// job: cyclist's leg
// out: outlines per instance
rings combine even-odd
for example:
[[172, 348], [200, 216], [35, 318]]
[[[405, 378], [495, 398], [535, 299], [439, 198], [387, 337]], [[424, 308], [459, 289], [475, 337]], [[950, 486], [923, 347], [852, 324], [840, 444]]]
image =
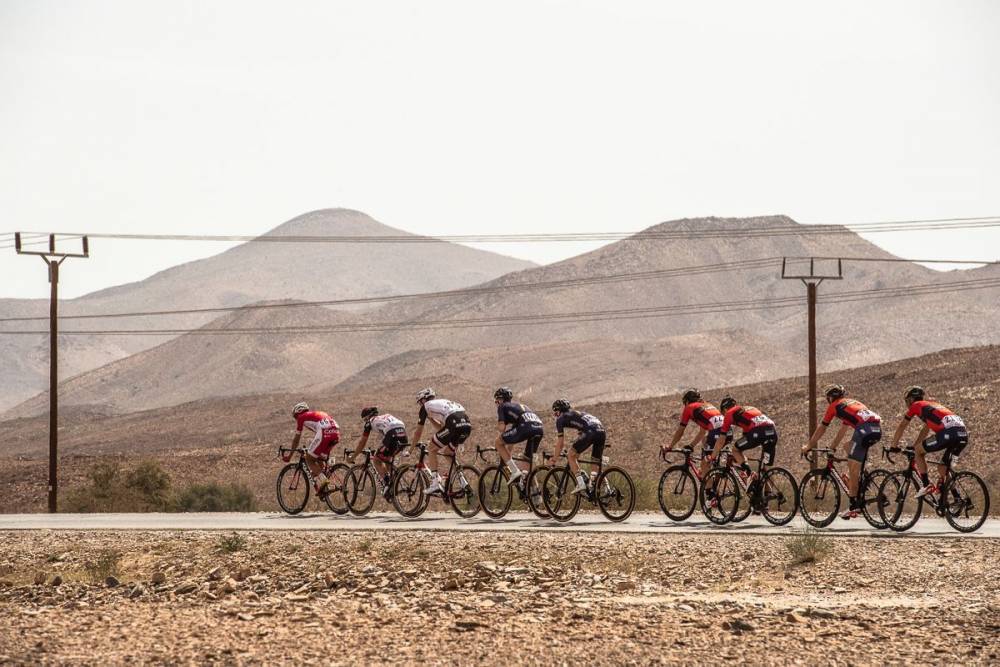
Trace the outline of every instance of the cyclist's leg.
[[519, 428], [511, 428], [506, 430], [497, 437], [497, 449], [504, 463], [507, 467], [512, 477], [519, 477], [523, 472], [522, 468], [513, 458], [511, 448], [515, 445], [525, 441], [525, 437], [521, 433]]
[[941, 439], [947, 442], [942, 459], [938, 467], [940, 480], [944, 480], [955, 460], [960, 456], [968, 445], [969, 435], [966, 429], [961, 427], [952, 427], [943, 431]]
[[336, 444], [338, 439], [330, 437], [324, 437], [321, 431], [317, 431], [312, 440], [306, 449], [305, 456], [306, 463], [314, 477], [319, 488], [322, 489], [328, 485], [329, 481], [324, 472], [324, 463], [328, 457], [330, 451]]
[[[950, 438], [945, 438], [947, 430], [943, 430], [927, 438], [923, 442], [915, 444], [915, 463], [922, 482], [926, 489], [930, 484], [928, 473], [928, 466], [926, 460], [926, 454], [938, 452], [945, 450], [945, 457], [950, 444]], [[939, 481], [943, 479], [948, 466], [939, 464]]]
[[849, 470], [849, 481], [848, 486], [850, 498], [850, 504], [849, 511], [857, 512], [860, 507], [859, 494], [860, 478], [866, 461], [869, 448], [881, 439], [881, 425], [869, 424], [864, 424], [856, 428], [852, 438], [851, 445], [848, 456]]

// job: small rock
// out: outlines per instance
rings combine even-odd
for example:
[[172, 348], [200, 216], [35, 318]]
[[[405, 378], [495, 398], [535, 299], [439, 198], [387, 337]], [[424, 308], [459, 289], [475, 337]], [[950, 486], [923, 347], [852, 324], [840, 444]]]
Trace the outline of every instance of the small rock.
[[50, 582], [50, 585], [54, 587], [60, 586], [63, 582], [63, 578], [59, 575], [55, 575]]
[[165, 583], [166, 579], [166, 574], [161, 571], [157, 571], [152, 574], [151, 579], [151, 583], [155, 585], [159, 585]]
[[230, 594], [236, 591], [237, 587], [237, 583], [233, 578], [229, 578], [225, 580], [221, 586], [221, 591], [227, 594]]
[[802, 624], [807, 622], [806, 618], [794, 612], [791, 612], [786, 615], [785, 620], [790, 623]]
[[217, 566], [209, 571], [206, 576], [208, 580], [217, 581], [221, 579], [223, 574], [223, 569], [221, 566]]
[[116, 587], [120, 585], [120, 580], [114, 576], [109, 576], [105, 579], [105, 583], [108, 588], [112, 588]]
[[459, 589], [459, 582], [455, 579], [448, 579], [442, 586], [442, 591], [451, 591]]
[[819, 618], [832, 619], [837, 618], [837, 614], [830, 610], [819, 608], [813, 608], [808, 611], [808, 615]]
[[253, 615], [249, 613], [239, 613], [236, 617], [240, 620], [246, 621], [250, 621], [254, 619]]
[[41, 585], [46, 582], [47, 576], [44, 572], [39, 572], [35, 574], [33, 581], [35, 585]]
[[179, 595], [188, 594], [198, 590], [199, 586], [195, 583], [191, 582], [185, 582], [180, 584], [174, 588], [174, 592]]
[[722, 623], [723, 628], [735, 634], [743, 634], [741, 633], [754, 630], [754, 626], [748, 622], [738, 618], [736, 618]]
[[141, 584], [137, 584], [133, 586], [129, 593], [129, 598], [134, 599], [140, 597], [146, 593], [145, 588]]
[[680, 611], [689, 613], [694, 611], [693, 607], [687, 604], [681, 604], [676, 608]]

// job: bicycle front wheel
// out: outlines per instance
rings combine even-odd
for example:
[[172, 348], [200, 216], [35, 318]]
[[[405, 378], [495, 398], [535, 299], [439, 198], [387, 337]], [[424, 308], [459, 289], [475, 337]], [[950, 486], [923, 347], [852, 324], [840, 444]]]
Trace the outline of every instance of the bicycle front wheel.
[[324, 501], [330, 510], [339, 515], [346, 514], [349, 509], [345, 491], [351, 474], [350, 468], [346, 464], [340, 463], [331, 467], [326, 471], [329, 479], [329, 488], [327, 493], [324, 497]]
[[635, 485], [626, 471], [618, 467], [610, 467], [603, 470], [596, 480], [595, 487], [595, 494], [598, 506], [603, 515], [612, 522], [621, 522], [628, 518], [635, 507], [636, 497]]
[[551, 518], [561, 522], [566, 522], [572, 519], [579, 510], [581, 503], [580, 493], [575, 493], [576, 483], [572, 473], [568, 466], [551, 468], [545, 477], [542, 487], [542, 496], [545, 507]]
[[295, 515], [301, 512], [306, 506], [309, 500], [311, 484], [305, 474], [303, 463], [289, 463], [282, 468], [277, 477], [276, 486], [277, 501], [282, 510], [288, 514]]
[[447, 491], [451, 506], [458, 515], [464, 518], [470, 518], [478, 514], [481, 508], [479, 491], [481, 479], [481, 474], [478, 469], [470, 465], [456, 466], [456, 470], [448, 480]]
[[703, 512], [710, 521], [717, 525], [722, 525], [731, 521], [735, 515], [739, 507], [741, 496], [738, 483], [733, 472], [726, 468], [717, 467], [709, 470], [704, 479], [700, 491], [700, 500]]
[[880, 488], [879, 495], [884, 497], [885, 503], [881, 516], [890, 529], [897, 532], [903, 532], [914, 526], [920, 517], [923, 505], [923, 498], [916, 496], [918, 489], [912, 478], [910, 471], [899, 471], [886, 478]]
[[841, 491], [831, 472], [825, 468], [809, 471], [802, 479], [799, 485], [799, 500], [800, 512], [805, 521], [814, 528], [820, 528], [828, 526], [836, 517], [841, 503]]
[[502, 465], [491, 465], [484, 470], [480, 479], [479, 493], [483, 511], [488, 516], [495, 519], [502, 518], [509, 510], [512, 504], [514, 492], [509, 483], [507, 469]]
[[413, 518], [423, 513], [429, 503], [429, 497], [425, 494], [426, 481], [422, 472], [413, 465], [408, 464], [398, 468], [393, 481], [392, 505], [402, 516]]
[[661, 476], [658, 488], [658, 500], [661, 508], [668, 518], [674, 521], [683, 521], [689, 518], [694, 511], [698, 501], [698, 486], [694, 476], [683, 464], [667, 468]]
[[971, 471], [964, 471], [954, 475], [944, 486], [941, 492], [941, 504], [946, 520], [956, 530], [963, 533], [971, 533], [980, 528], [987, 518], [990, 506], [990, 498], [988, 489], [981, 477]]
[[551, 518], [545, 506], [543, 499], [543, 482], [550, 469], [548, 466], [539, 466], [532, 469], [527, 478], [525, 485], [525, 499], [528, 506], [531, 510], [538, 518], [544, 519]]
[[862, 514], [871, 526], [877, 529], [884, 529], [888, 527], [887, 523], [882, 519], [880, 507], [885, 504], [885, 497], [880, 493], [883, 482], [891, 473], [886, 469], [876, 469], [871, 471], [866, 471], [863, 478], [860, 494]]
[[376, 496], [376, 480], [371, 470], [365, 464], [357, 464], [351, 468], [344, 487], [344, 493], [348, 507], [351, 513], [357, 516], [363, 516], [371, 510], [375, 502]]
[[758, 482], [759, 498], [759, 509], [766, 520], [773, 525], [785, 525], [790, 522], [798, 511], [798, 500], [799, 496], [798, 487], [794, 477], [787, 469], [775, 467], [767, 470]]

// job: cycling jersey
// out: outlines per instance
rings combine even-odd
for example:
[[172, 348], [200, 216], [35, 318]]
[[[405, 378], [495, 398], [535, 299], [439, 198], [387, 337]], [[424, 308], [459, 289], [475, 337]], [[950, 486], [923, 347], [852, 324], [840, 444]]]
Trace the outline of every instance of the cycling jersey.
[[964, 420], [947, 408], [933, 401], [925, 400], [919, 400], [912, 403], [903, 418], [908, 421], [915, 417], [919, 417], [933, 433], [937, 433], [943, 430], [956, 427], [965, 428]]
[[398, 432], [401, 430], [405, 433], [405, 426], [402, 421], [390, 414], [380, 414], [365, 422], [364, 429], [364, 433], [367, 434], [374, 430], [384, 437], [389, 434]]
[[542, 426], [542, 420], [529, 408], [523, 404], [511, 402], [505, 402], [497, 406], [497, 411], [498, 417], [498, 421], [510, 426], [533, 425]]
[[603, 424], [595, 417], [587, 413], [575, 410], [571, 410], [561, 414], [556, 421], [556, 429], [558, 434], [563, 434], [564, 428], [571, 428], [583, 433], [598, 432], [604, 432]]
[[444, 424], [447, 418], [452, 414], [465, 411], [465, 408], [459, 403], [445, 399], [434, 399], [425, 402], [421, 407], [419, 412], [418, 421], [419, 425], [424, 425], [429, 416], [436, 424]]
[[723, 422], [721, 428], [721, 435], [728, 435], [733, 426], [740, 428], [744, 433], [760, 427], [774, 426], [774, 422], [757, 408], [750, 406], [734, 406], [725, 413]]
[[328, 456], [330, 449], [339, 442], [340, 433], [338, 424], [327, 413], [316, 410], [302, 412], [296, 416], [296, 433], [301, 434], [304, 428], [314, 431], [314, 437], [306, 449], [311, 456], [322, 458]]
[[686, 426], [693, 419], [697, 425], [707, 431], [711, 431], [719, 429], [722, 427], [724, 420], [722, 413], [714, 406], [705, 402], [697, 401], [686, 405], [681, 415], [680, 422], [681, 426]]
[[835, 417], [841, 419], [843, 424], [857, 428], [864, 424], [881, 422], [880, 416], [860, 402], [849, 398], [840, 398], [829, 404], [822, 421], [823, 426], [829, 426]]

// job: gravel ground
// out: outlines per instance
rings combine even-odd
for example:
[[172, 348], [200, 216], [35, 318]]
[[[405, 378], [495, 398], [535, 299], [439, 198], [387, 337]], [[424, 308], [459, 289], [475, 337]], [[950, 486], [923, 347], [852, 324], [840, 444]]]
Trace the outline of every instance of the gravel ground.
[[756, 664], [993, 663], [1000, 661], [1000, 593], [986, 568], [1000, 559], [1000, 541], [819, 539], [820, 560], [795, 564], [791, 550], [803, 537], [452, 533], [221, 533], [203, 532], [95, 533], [35, 531], [0, 534], [0, 664], [206, 663], [440, 664], [503, 663], [617, 664], [747, 662]]

